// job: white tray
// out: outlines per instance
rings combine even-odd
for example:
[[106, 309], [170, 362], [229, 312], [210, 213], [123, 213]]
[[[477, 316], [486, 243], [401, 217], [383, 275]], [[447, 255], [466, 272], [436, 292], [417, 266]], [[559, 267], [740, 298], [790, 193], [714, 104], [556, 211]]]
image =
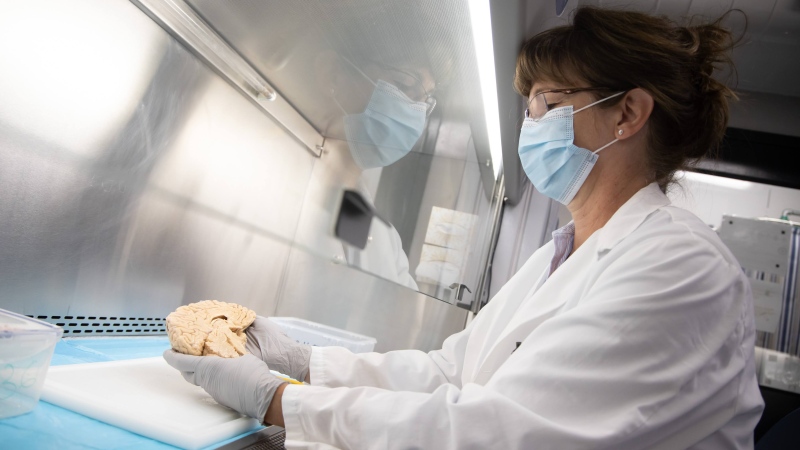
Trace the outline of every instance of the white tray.
[[375, 338], [355, 333], [345, 330], [299, 318], [291, 317], [269, 317], [269, 319], [278, 325], [286, 334], [289, 337], [300, 343], [316, 346], [338, 346], [347, 348], [354, 353], [363, 353], [372, 352], [377, 342]]

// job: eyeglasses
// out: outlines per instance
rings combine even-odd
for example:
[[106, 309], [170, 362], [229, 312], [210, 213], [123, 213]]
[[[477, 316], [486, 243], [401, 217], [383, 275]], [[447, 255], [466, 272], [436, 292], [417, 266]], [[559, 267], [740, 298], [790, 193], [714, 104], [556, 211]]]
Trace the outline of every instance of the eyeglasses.
[[525, 119], [530, 118], [536, 121], [540, 120], [543, 116], [555, 106], [565, 101], [567, 96], [580, 92], [589, 91], [597, 91], [610, 90], [612, 89], [601, 87], [586, 87], [580, 88], [575, 88], [553, 89], [540, 92], [536, 94], [533, 98], [528, 101], [525, 111]]
[[376, 61], [369, 61], [386, 72], [391, 73], [390, 79], [385, 81], [389, 82], [399, 89], [411, 99], [416, 102], [423, 102], [427, 105], [425, 114], [429, 117], [438, 102], [433, 95], [435, 88], [429, 91], [425, 89], [423, 81], [416, 75], [407, 71]]

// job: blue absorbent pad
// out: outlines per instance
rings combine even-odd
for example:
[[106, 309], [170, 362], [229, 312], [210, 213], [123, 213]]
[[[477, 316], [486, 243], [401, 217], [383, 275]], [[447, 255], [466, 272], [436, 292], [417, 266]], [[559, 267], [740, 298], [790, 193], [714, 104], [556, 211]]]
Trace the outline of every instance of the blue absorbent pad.
[[3, 448], [16, 449], [57, 450], [113, 449], [118, 450], [156, 450], [175, 449], [176, 447], [118, 428], [46, 402], [40, 401], [35, 409], [30, 413], [0, 421], [0, 433], [3, 437]]
[[[40, 401], [32, 412], [0, 421], [1, 448], [43, 450], [51, 449], [66, 450], [104, 449], [123, 450], [164, 450], [177, 448], [170, 445], [118, 428], [46, 402]], [[147, 337], [89, 338], [71, 338], [63, 339], [57, 343], [50, 365], [61, 365], [135, 359], [159, 356], [170, 346], [167, 336]], [[239, 437], [219, 443], [215, 447], [240, 438]]]
[[51, 363], [52, 366], [69, 364], [99, 362], [134, 359], [161, 356], [164, 351], [171, 347], [166, 336], [157, 337], [115, 338], [71, 338], [63, 339], [57, 343]]

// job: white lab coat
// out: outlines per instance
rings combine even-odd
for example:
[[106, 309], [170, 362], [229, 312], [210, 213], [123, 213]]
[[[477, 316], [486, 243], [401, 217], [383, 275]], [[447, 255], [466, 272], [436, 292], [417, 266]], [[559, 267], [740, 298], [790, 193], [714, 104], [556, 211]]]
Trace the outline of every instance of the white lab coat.
[[540, 248], [464, 330], [446, 339], [441, 350], [425, 353], [413, 350], [355, 355], [342, 348], [314, 348], [311, 359], [312, 386], [287, 386], [282, 400], [289, 448], [331, 448], [322, 444], [302, 444], [298, 441], [325, 443], [338, 448], [369, 449], [399, 448], [438, 449], [745, 449], [753, 447], [752, 431], [763, 407], [755, 375], [753, 306], [748, 284], [737, 262], [713, 231], [687, 211], [670, 206], [667, 198], [654, 183], [640, 191], [547, 279], [547, 272], [554, 250], [552, 242]]

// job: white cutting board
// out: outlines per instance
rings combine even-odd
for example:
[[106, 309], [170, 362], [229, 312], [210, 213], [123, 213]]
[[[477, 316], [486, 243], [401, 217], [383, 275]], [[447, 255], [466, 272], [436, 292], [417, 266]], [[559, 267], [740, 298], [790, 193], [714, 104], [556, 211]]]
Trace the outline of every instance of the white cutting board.
[[56, 366], [49, 368], [41, 397], [45, 401], [127, 430], [182, 448], [197, 449], [220, 442], [259, 427], [259, 423], [217, 403], [201, 388], [185, 381], [177, 370], [171, 367], [160, 357], [130, 360]]

